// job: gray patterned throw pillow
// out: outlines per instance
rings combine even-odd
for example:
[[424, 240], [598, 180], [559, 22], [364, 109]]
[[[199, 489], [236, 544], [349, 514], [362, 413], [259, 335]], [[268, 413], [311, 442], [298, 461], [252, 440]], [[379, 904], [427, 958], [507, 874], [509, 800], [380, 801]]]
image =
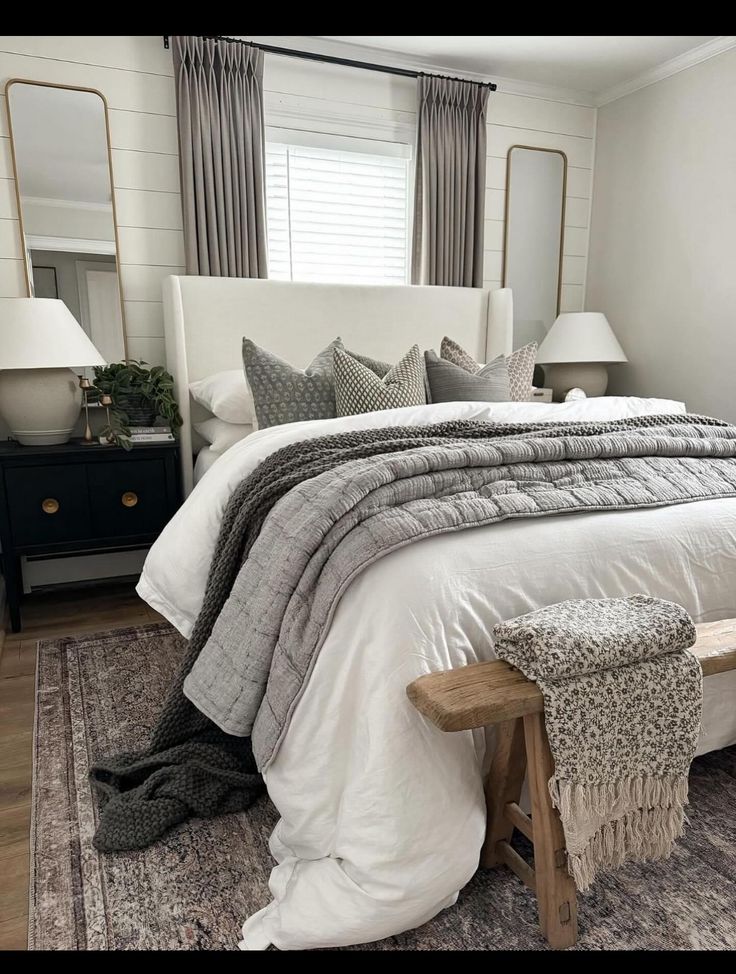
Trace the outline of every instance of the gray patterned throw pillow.
[[444, 360], [448, 361], [463, 369], [468, 372], [474, 373], [478, 371], [481, 367], [469, 353], [461, 346], [456, 342], [446, 336], [442, 340], [440, 348], [440, 357]]
[[371, 370], [374, 374], [380, 378], [384, 378], [392, 367], [390, 363], [383, 362], [351, 351], [344, 348], [340, 339], [337, 339], [338, 346], [354, 359]]
[[505, 402], [510, 400], [509, 370], [504, 356], [500, 356], [471, 374], [469, 370], [443, 358], [438, 357], [434, 350], [425, 352], [425, 363], [431, 399], [433, 403], [460, 401]]
[[[528, 401], [531, 396], [532, 381], [538, 346], [536, 342], [532, 342], [515, 351], [506, 360], [508, 369], [510, 401]], [[459, 344], [448, 337], [444, 337], [441, 344], [440, 351], [441, 358], [450, 362], [471, 373], [476, 373], [484, 367], [476, 362]]]
[[254, 406], [259, 429], [299, 421], [332, 418], [336, 416], [333, 359], [333, 350], [341, 345], [339, 337], [318, 354], [305, 370], [297, 369], [274, 354], [259, 346], [250, 339], [243, 338], [243, 359], [246, 376], [254, 401]]
[[422, 356], [418, 346], [414, 345], [396, 365], [390, 367], [383, 377], [379, 376], [374, 366], [380, 363], [367, 364], [363, 356], [355, 356], [338, 346], [334, 348], [334, 373], [337, 416], [342, 416], [414, 405], [423, 405], [426, 401]]

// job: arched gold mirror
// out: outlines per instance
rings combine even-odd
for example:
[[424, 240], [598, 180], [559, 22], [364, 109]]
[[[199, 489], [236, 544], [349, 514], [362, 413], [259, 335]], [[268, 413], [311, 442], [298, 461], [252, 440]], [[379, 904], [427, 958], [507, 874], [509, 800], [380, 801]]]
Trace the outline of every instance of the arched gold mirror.
[[542, 342], [560, 311], [567, 169], [567, 158], [562, 151], [515, 144], [508, 150], [507, 163], [503, 286], [512, 288], [514, 300], [514, 347], [518, 348], [531, 341]]
[[107, 362], [114, 362], [126, 358], [124, 316], [119, 277], [118, 245], [107, 107], [104, 97], [96, 90], [13, 79], [5, 87], [18, 207], [25, 262], [28, 296], [62, 299]]

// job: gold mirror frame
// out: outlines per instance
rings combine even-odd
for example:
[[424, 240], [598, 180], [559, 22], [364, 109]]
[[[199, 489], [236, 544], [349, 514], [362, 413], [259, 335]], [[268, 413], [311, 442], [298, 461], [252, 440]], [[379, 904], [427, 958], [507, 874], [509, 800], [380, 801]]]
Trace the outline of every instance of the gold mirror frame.
[[565, 226], [568, 159], [565, 151], [537, 146], [521, 144], [513, 144], [508, 150], [506, 160], [506, 181], [504, 215], [504, 238], [502, 264], [502, 287], [507, 287], [507, 260], [509, 229], [509, 211], [511, 192], [511, 157], [513, 150], [517, 149], [553, 153], [561, 156], [563, 161], [562, 200], [560, 227], [560, 236], [558, 270], [557, 297], [556, 315], [560, 315], [561, 305], [562, 275], [563, 265]]
[[10, 100], [10, 90], [13, 85], [20, 84], [90, 93], [100, 97], [103, 107], [106, 138], [114, 236], [118, 290], [121, 314], [123, 347], [125, 360], [129, 358], [125, 307], [122, 290], [120, 255], [120, 248], [113, 173], [111, 138], [108, 103], [103, 93], [99, 89], [19, 78], [12, 78], [7, 81], [4, 89], [15, 189], [15, 193], [22, 247], [27, 297], [33, 297], [32, 293], [28, 254], [20, 192], [20, 183], [15, 148]]

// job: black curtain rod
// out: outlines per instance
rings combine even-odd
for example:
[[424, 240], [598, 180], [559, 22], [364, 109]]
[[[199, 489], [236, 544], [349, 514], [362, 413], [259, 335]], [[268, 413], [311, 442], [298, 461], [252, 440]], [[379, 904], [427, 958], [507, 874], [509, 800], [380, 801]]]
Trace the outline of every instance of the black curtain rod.
[[[449, 76], [400, 68], [396, 68], [380, 64], [359, 61], [327, 55], [261, 44], [257, 44], [239, 39], [218, 35], [200, 35], [206, 39], [221, 40], [236, 43], [246, 44], [259, 49], [267, 53], [307, 60], [315, 61], [368, 70], [411, 78], [417, 78], [421, 76], [436, 77], [452, 80], [466, 80]], [[490, 82], [471, 82], [477, 84], [481, 87], [487, 87], [492, 92], [497, 90], [497, 84]], [[169, 49], [169, 35], [163, 35], [164, 47]]]

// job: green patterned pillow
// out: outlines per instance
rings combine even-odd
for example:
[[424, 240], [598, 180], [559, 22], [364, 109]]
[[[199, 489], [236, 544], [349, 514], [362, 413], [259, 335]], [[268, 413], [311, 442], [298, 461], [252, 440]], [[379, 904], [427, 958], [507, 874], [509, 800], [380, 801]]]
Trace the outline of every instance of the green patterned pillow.
[[418, 346], [414, 345], [404, 357], [381, 377], [374, 367], [380, 363], [367, 364], [364, 357], [351, 354], [338, 345], [333, 351], [336, 408], [338, 417], [406, 406], [426, 404], [423, 358]]
[[249, 339], [243, 338], [243, 358], [245, 373], [253, 398], [258, 427], [264, 428], [298, 421], [335, 418], [335, 393], [333, 363], [333, 351], [341, 345], [339, 337], [318, 354], [305, 370], [298, 369]]

